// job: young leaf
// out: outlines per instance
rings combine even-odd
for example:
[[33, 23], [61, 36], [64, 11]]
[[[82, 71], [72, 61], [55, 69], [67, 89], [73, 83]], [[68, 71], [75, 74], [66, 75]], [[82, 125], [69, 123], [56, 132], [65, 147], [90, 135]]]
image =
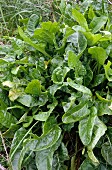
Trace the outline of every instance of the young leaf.
[[92, 29], [92, 33], [96, 33], [97, 32], [104, 26], [107, 21], [108, 17], [106, 16], [103, 16], [99, 17], [94, 17], [89, 26], [90, 29]]
[[73, 9], [72, 12], [73, 17], [79, 24], [81, 27], [82, 25], [83, 29], [84, 27], [87, 32], [89, 30], [87, 22], [84, 16], [82, 15], [84, 14], [82, 14], [78, 11], [75, 9]]
[[105, 73], [105, 75], [108, 80], [108, 81], [112, 81], [112, 70], [110, 66], [111, 66], [111, 62], [109, 60], [107, 64], [108, 65], [104, 65]]
[[97, 110], [94, 106], [89, 110], [91, 111], [88, 117], [84, 119], [79, 122], [79, 135], [82, 142], [86, 147], [91, 141], [92, 134], [93, 132], [93, 128], [95, 123], [95, 119], [97, 114]]
[[35, 79], [36, 80], [33, 80], [29, 83], [28, 84], [25, 90], [25, 92], [33, 95], [39, 96], [41, 93], [41, 86], [40, 81]]
[[34, 33], [36, 25], [39, 23], [39, 16], [35, 14], [32, 14], [28, 21], [27, 28], [28, 33], [32, 36]]
[[30, 38], [26, 36], [21, 28], [22, 27], [18, 27], [18, 30], [20, 35], [26, 43], [27, 43], [42, 53], [46, 56], [49, 56], [47, 57], [51, 58], [50, 55], [45, 52], [45, 45], [43, 44], [35, 44]]
[[78, 59], [79, 59], [73, 51], [68, 51], [68, 65], [70, 68], [74, 68], [77, 64]]
[[93, 46], [95, 47], [92, 47], [88, 49], [88, 53], [92, 54], [92, 56], [99, 64], [104, 65], [105, 60], [107, 59], [107, 55], [105, 49], [101, 48], [103, 47], [99, 47]]

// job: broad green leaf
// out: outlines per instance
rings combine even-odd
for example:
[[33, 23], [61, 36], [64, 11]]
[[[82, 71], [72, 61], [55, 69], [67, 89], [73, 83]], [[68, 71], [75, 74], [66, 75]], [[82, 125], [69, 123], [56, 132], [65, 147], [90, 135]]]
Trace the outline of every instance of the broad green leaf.
[[79, 104], [74, 106], [74, 105], [69, 108], [65, 113], [62, 118], [63, 123], [70, 123], [74, 122], [74, 123], [83, 119], [89, 115], [90, 113], [90, 109], [89, 111], [87, 103], [81, 103]]
[[79, 59], [73, 51], [68, 51], [68, 65], [70, 68], [74, 68], [76, 66]]
[[95, 121], [95, 125], [94, 126], [92, 139], [89, 145], [88, 146], [88, 150], [90, 150], [94, 149], [94, 148], [99, 140], [105, 133], [105, 132], [107, 129], [106, 125], [97, 117], [96, 117]]
[[31, 96], [31, 95], [24, 94], [20, 96], [17, 100], [18, 102], [25, 106], [30, 107], [37, 106], [38, 104], [38, 103], [37, 99]]
[[97, 170], [95, 169], [99, 167], [95, 167], [95, 166], [89, 158], [86, 158], [81, 165], [79, 169], [80, 170]]
[[86, 87], [82, 85], [74, 83], [74, 81], [69, 78], [67, 78], [68, 85], [77, 90], [85, 94], [87, 94], [91, 96], [92, 96], [92, 94], [90, 90], [91, 89], [89, 89]]
[[108, 164], [112, 165], [112, 147], [111, 143], [107, 142], [102, 145], [101, 153], [103, 157]]
[[45, 45], [41, 44], [35, 44], [30, 38], [26, 36], [20, 26], [19, 28], [18, 26], [18, 30], [20, 35], [26, 43], [30, 45], [45, 55], [45, 56], [50, 57], [50, 55], [45, 52]]
[[44, 22], [41, 24], [41, 28], [37, 28], [34, 33], [34, 36], [32, 37], [34, 37], [40, 41], [41, 42], [48, 43], [52, 45], [54, 44], [57, 48], [57, 44], [55, 39], [55, 35], [58, 30], [59, 32], [59, 24], [57, 22], [53, 22], [53, 23], [50, 21], [46, 22]]
[[39, 22], [39, 16], [35, 14], [32, 14], [29, 19], [27, 25], [27, 29], [28, 33], [32, 36], [34, 34], [35, 28]]
[[66, 76], [66, 74], [71, 70], [67, 67], [63, 67], [65, 68], [59, 67], [58, 67], [53, 71], [52, 76], [52, 81], [57, 84], [62, 84], [64, 80], [64, 79]]
[[104, 65], [105, 61], [107, 58], [106, 52], [105, 49], [101, 48], [103, 47], [97, 47], [95, 46], [90, 48], [89, 47], [88, 51], [92, 56], [100, 65]]
[[6, 127], [9, 128], [10, 128], [11, 124], [15, 124], [17, 121], [17, 119], [10, 113], [5, 110], [2, 110], [0, 107], [0, 124], [1, 124]]
[[[10, 151], [10, 155], [11, 155], [17, 146], [20, 142], [21, 140], [25, 135], [27, 131], [26, 132], [26, 128], [25, 130], [22, 126], [20, 129], [18, 129], [14, 135], [12, 142]], [[21, 145], [20, 145], [17, 150], [16, 152], [21, 149]], [[15, 157], [14, 159], [15, 155], [14, 157], [15, 153], [12, 158], [14, 161]]]
[[50, 116], [45, 122], [43, 125], [43, 132], [44, 134], [51, 130], [51, 129], [57, 125], [57, 121], [55, 117], [56, 116]]
[[35, 115], [32, 117], [36, 120], [42, 121], [46, 121], [55, 108], [56, 107], [58, 103], [57, 100], [53, 100], [55, 101], [53, 103], [48, 105], [47, 107], [49, 110], [45, 112], [40, 112], [36, 115]]
[[36, 80], [31, 80], [33, 81], [29, 82], [25, 90], [25, 92], [33, 95], [39, 96], [41, 92], [41, 86], [40, 81], [35, 79]]
[[36, 163], [38, 170], [47, 169], [52, 170], [53, 155], [55, 151], [56, 150], [57, 150], [60, 144], [61, 140], [60, 141], [61, 137], [53, 146], [47, 149], [41, 151], [37, 151], [36, 154]]
[[29, 151], [45, 151], [46, 149], [50, 149], [52, 146], [56, 144], [56, 143], [59, 139], [61, 135], [61, 129], [57, 126], [56, 126], [47, 133], [42, 135], [43, 136], [38, 137], [35, 139], [26, 139], [24, 143], [23, 149], [21, 151], [18, 163], [18, 170], [22, 169], [21, 168], [22, 163], [26, 152]]
[[107, 65], [104, 65], [105, 73], [105, 75], [108, 80], [108, 81], [112, 81], [112, 74], [111, 63], [108, 59], [108, 61]]
[[112, 110], [109, 105], [109, 103], [103, 101], [101, 102], [102, 101], [96, 103], [98, 112], [98, 116], [108, 115], [112, 115]]
[[102, 37], [102, 35], [100, 34], [93, 34], [90, 32], [83, 32], [83, 33], [85, 36], [87, 40], [87, 44], [90, 46], [92, 46], [98, 42]]
[[87, 22], [84, 16], [82, 15], [84, 14], [82, 14], [78, 11], [75, 9], [72, 10], [72, 15], [73, 17], [79, 24], [81, 27], [82, 25], [83, 29], [84, 27], [87, 32], [89, 30]]
[[76, 49], [74, 49], [77, 56], [77, 57], [81, 57], [81, 56], [86, 48], [87, 46], [87, 40], [83, 34], [82, 32], [76, 32], [74, 33], [68, 37], [67, 43], [68, 42], [69, 42], [73, 44], [75, 48]]
[[93, 132], [93, 128], [95, 123], [95, 119], [97, 114], [97, 110], [94, 106], [89, 110], [91, 111], [88, 117], [84, 119], [79, 122], [79, 135], [82, 142], [86, 147], [91, 141], [92, 134]]
[[103, 74], [99, 74], [95, 76], [94, 81], [92, 85], [92, 87], [98, 86], [99, 84], [103, 83], [105, 79], [105, 75]]
[[90, 29], [92, 29], [92, 33], [96, 33], [97, 32], [104, 26], [107, 21], [108, 17], [106, 16], [102, 16], [98, 17], [94, 17], [89, 26]]

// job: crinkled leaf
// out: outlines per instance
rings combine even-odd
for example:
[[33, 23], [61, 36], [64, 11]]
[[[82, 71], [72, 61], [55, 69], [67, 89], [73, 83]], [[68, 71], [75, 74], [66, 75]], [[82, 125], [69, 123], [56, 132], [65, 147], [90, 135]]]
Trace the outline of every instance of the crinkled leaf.
[[33, 116], [34, 119], [37, 120], [42, 121], [46, 121], [55, 108], [57, 105], [58, 104], [57, 100], [53, 100], [55, 101], [53, 103], [48, 105], [47, 107], [49, 110], [50, 111], [43, 112], [39, 112], [38, 114]]
[[80, 57], [83, 53], [87, 46], [87, 41], [85, 37], [82, 32], [76, 32], [71, 35], [69, 37], [67, 41], [68, 42], [72, 43], [74, 45], [75, 49], [74, 49], [77, 56]]
[[11, 124], [15, 124], [17, 121], [17, 119], [10, 113], [5, 110], [1, 110], [0, 108], [0, 124], [1, 124], [6, 127], [9, 128], [10, 128]]
[[94, 17], [89, 26], [90, 29], [92, 29], [92, 33], [96, 33], [97, 32], [104, 26], [107, 21], [108, 17], [106, 16], [102, 16], [98, 17]]
[[89, 110], [91, 111], [89, 116], [88, 117], [84, 119], [79, 122], [79, 135], [81, 140], [83, 144], [87, 146], [91, 141], [92, 134], [93, 132], [93, 128], [95, 123], [95, 119], [97, 114], [97, 109], [94, 107], [93, 107]]
[[89, 89], [86, 87], [82, 85], [74, 83], [73, 80], [72, 80], [69, 78], [67, 78], [68, 85], [77, 90], [85, 94], [87, 94], [91, 96], [92, 96], [92, 94], [90, 90], [91, 89]]
[[52, 79], [54, 83], [58, 84], [62, 84], [64, 80], [64, 78], [65, 78], [67, 73], [68, 73], [70, 69], [67, 67], [61, 68], [63, 67], [58, 67], [53, 71], [52, 75]]
[[95, 46], [90, 48], [89, 47], [88, 51], [92, 56], [99, 64], [104, 65], [104, 63], [107, 58], [106, 52], [105, 49], [101, 48], [103, 47], [97, 47]]
[[37, 99], [36, 99], [30, 95], [24, 94], [20, 96], [17, 100], [17, 101], [25, 106], [30, 107], [39, 105], [38, 104], [38, 103]]
[[50, 130], [47, 134], [44, 134], [40, 137], [35, 138], [37, 139], [27, 139], [25, 140], [23, 149], [21, 150], [20, 157], [18, 163], [18, 170], [22, 169], [21, 168], [22, 163], [26, 152], [29, 151], [43, 151], [47, 149], [52, 147], [59, 139], [61, 134], [61, 129], [57, 126], [54, 127], [54, 128]]
[[28, 33], [32, 36], [34, 33], [36, 25], [39, 23], [39, 16], [35, 14], [32, 14], [29, 19], [27, 25], [27, 29]]
[[99, 84], [103, 83], [103, 82], [105, 79], [105, 75], [103, 74], [99, 74], [95, 76], [94, 81], [92, 85], [92, 87], [98, 86]]
[[33, 95], [39, 96], [41, 92], [41, 86], [40, 81], [35, 79], [36, 80], [31, 80], [33, 81], [29, 82], [25, 90], [25, 92]]
[[41, 151], [37, 151], [36, 154], [36, 163], [38, 170], [47, 169], [52, 170], [53, 155], [55, 151], [56, 150], [57, 150], [60, 144], [61, 140], [59, 139], [53, 146], [47, 149]]
[[70, 123], [79, 121], [83, 119], [89, 115], [90, 111], [88, 108], [88, 107], [87, 103], [81, 103], [79, 104], [74, 106], [74, 105], [69, 108], [65, 113], [62, 118], [63, 123]]
[[112, 147], [111, 143], [107, 142], [102, 145], [101, 153], [103, 157], [108, 164], [112, 165]]
[[88, 150], [92, 150], [96, 145], [99, 140], [105, 133], [105, 132], [107, 129], [106, 125], [97, 117], [96, 116], [95, 123], [93, 131], [92, 139], [89, 145], [88, 146]]

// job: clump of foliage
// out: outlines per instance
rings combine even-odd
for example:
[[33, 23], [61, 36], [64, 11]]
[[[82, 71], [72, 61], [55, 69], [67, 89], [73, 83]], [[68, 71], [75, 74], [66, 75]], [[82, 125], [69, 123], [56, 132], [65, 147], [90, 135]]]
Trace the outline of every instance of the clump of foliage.
[[112, 65], [112, 21], [109, 13], [107, 13], [107, 2], [102, 4], [103, 9], [96, 9], [95, 2], [87, 1], [81, 4], [83, 6], [68, 4], [63, 0], [61, 0], [59, 11], [61, 18], [56, 22], [42, 22], [38, 15], [33, 14], [27, 22], [23, 22], [23, 26], [18, 28], [18, 33], [17, 37], [7, 37], [9, 41], [8, 45], [4, 45], [0, 46], [0, 54], [2, 57], [0, 59], [0, 127], [2, 130], [2, 136], [11, 142], [8, 164], [10, 170], [19, 170], [23, 168], [37, 170], [54, 170], [77, 169], [81, 170], [94, 169], [112, 169], [112, 123], [111, 119], [112, 115]]

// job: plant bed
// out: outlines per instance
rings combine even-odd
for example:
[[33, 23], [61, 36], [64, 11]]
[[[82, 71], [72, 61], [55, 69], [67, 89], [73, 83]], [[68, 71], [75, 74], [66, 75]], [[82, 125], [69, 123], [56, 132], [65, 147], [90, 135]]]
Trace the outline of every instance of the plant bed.
[[0, 69], [0, 124], [1, 134], [4, 140], [1, 141], [1, 146], [6, 141], [10, 141], [10, 146], [5, 146], [8, 155], [7, 164], [10, 170], [19, 170], [23, 169], [27, 170], [31, 169], [46, 170], [71, 170], [106, 169], [110, 170], [112, 167], [112, 136], [112, 123], [111, 119], [112, 115], [112, 67], [112, 23], [110, 14], [107, 11], [107, 3], [102, 4], [103, 8], [96, 9], [95, 3], [89, 3], [86, 1], [79, 5], [67, 4], [62, 0], [58, 12], [61, 16], [58, 21], [52, 22], [50, 21], [42, 22], [42, 20], [38, 15], [34, 14], [25, 23], [22, 19], [23, 25], [18, 27], [17, 37], [5, 37], [9, 41], [7, 45], [0, 46]]

